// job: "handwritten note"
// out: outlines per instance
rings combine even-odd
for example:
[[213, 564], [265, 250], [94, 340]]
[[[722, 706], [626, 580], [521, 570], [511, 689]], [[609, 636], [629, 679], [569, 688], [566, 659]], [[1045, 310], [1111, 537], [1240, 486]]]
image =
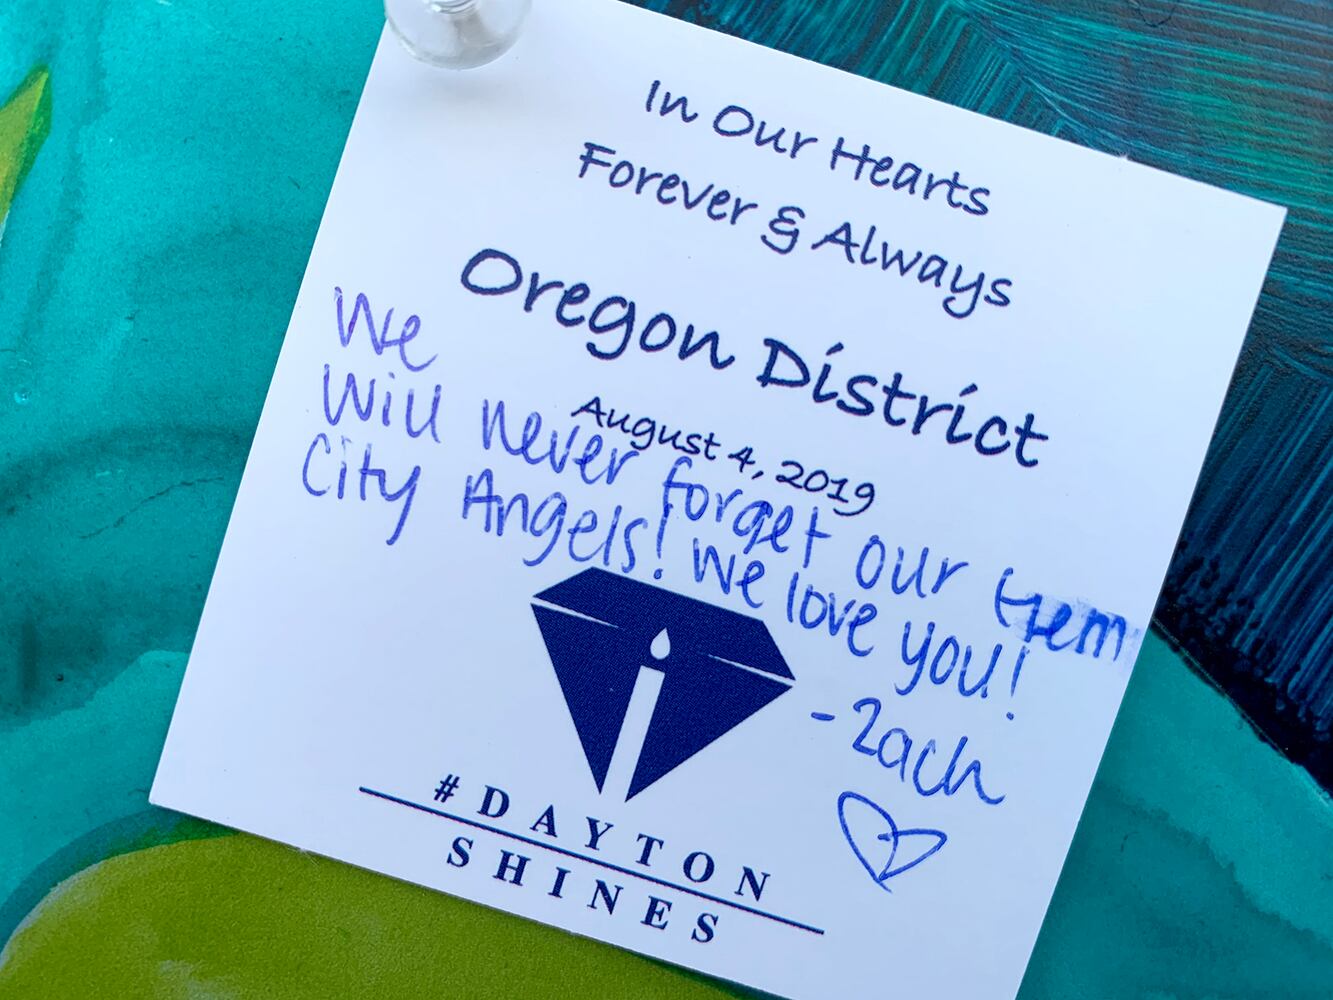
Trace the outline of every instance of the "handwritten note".
[[1123, 693], [1283, 217], [1281, 210], [604, 0], [539, 5], [528, 34], [505, 60], [473, 74], [440, 74], [381, 44], [305, 276], [224, 546], [153, 792], [153, 801], [785, 996], [1009, 997], [1015, 993]]

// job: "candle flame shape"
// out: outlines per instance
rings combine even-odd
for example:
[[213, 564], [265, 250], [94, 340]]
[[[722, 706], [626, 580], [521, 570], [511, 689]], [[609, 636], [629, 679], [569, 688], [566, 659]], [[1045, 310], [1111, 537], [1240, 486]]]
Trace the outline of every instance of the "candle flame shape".
[[670, 642], [668, 633], [666, 628], [663, 628], [653, 640], [650, 646], [650, 653], [656, 659], [661, 660], [666, 658], [670, 652]]

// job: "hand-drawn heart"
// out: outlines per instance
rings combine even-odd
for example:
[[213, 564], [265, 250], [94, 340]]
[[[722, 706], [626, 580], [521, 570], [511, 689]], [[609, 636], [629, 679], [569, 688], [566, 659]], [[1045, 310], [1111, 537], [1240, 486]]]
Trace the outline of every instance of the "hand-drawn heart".
[[[843, 834], [857, 859], [878, 886], [888, 892], [892, 891], [886, 883], [890, 879], [916, 866], [938, 851], [947, 842], [947, 836], [941, 831], [923, 828], [900, 830], [888, 812], [867, 797], [855, 792], [848, 791], [841, 794], [838, 801], [838, 815]], [[847, 805], [850, 801], [860, 803], [874, 813], [868, 815], [865, 810], [860, 810], [862, 816], [872, 823], [871, 815], [877, 817], [888, 830], [877, 835], [876, 840], [886, 842], [889, 846], [887, 858], [882, 865], [873, 864], [859, 845], [850, 828], [847, 817]], [[907, 860], [897, 864], [899, 848], [908, 841]], [[867, 825], [858, 821], [857, 826]]]

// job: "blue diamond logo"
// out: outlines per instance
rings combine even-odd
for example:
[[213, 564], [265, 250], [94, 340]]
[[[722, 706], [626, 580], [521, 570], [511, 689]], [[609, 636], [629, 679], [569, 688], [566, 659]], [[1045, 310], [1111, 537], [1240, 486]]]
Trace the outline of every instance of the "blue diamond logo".
[[534, 596], [533, 611], [598, 791], [603, 789], [641, 669], [660, 671], [661, 685], [626, 797], [631, 799], [788, 691], [794, 678], [763, 621], [600, 569], [589, 569]]

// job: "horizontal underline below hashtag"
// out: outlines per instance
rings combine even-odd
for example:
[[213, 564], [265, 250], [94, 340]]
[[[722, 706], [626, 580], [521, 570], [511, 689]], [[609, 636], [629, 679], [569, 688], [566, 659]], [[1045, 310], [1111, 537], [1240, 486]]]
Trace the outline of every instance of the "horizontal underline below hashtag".
[[669, 889], [684, 893], [804, 931], [823, 936], [824, 930], [804, 923], [738, 903], [685, 886], [680, 885], [598, 859], [581, 855], [571, 851], [428, 806], [362, 786], [358, 790], [366, 795], [501, 836], [531, 846], [590, 864]]

